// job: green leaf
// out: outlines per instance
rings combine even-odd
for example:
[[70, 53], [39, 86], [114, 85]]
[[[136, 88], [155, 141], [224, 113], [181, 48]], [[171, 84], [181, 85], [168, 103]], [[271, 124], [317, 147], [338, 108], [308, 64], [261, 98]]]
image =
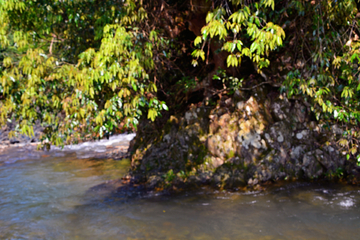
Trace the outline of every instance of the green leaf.
[[157, 115], [157, 111], [153, 108], [150, 108], [148, 112], [148, 119], [151, 119], [151, 121], [154, 121]]
[[251, 53], [256, 52], [254, 51], [258, 48], [258, 44], [255, 42], [253, 42], [250, 47], [250, 52], [253, 52]]
[[163, 109], [167, 111], [168, 111], [168, 106], [164, 103], [163, 102], [162, 107]]
[[227, 58], [227, 66], [229, 67], [234, 66], [234, 67], [238, 66], [238, 62], [237, 58], [234, 54], [230, 54]]
[[194, 41], [194, 46], [198, 46], [202, 41], [202, 40], [201, 36], [197, 36]]
[[242, 49], [242, 42], [240, 41], [239, 40], [236, 44], [238, 51], [240, 51], [241, 53]]
[[131, 84], [134, 91], [137, 91], [137, 87], [135, 83], [133, 81]]

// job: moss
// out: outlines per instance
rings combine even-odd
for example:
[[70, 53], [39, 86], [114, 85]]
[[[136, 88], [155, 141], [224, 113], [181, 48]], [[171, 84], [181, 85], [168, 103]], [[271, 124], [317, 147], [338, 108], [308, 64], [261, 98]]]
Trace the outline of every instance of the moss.
[[196, 159], [196, 163], [199, 164], [203, 163], [204, 161], [205, 156], [208, 154], [207, 148], [202, 144], [200, 144], [199, 148], [199, 152], [197, 157]]
[[234, 157], [235, 156], [235, 152], [231, 149], [228, 154], [227, 157], [229, 159]]
[[149, 163], [148, 162], [145, 166], [147, 167], [145, 168], [147, 172], [151, 170], [151, 167]]
[[237, 132], [239, 129], [237, 125], [238, 124], [229, 124], [228, 129], [229, 127], [230, 132]]
[[210, 171], [214, 172], [215, 170], [215, 168], [213, 168], [212, 163], [212, 157], [210, 155], [206, 155], [204, 158], [204, 162], [203, 162], [202, 166], [205, 172], [206, 171]]

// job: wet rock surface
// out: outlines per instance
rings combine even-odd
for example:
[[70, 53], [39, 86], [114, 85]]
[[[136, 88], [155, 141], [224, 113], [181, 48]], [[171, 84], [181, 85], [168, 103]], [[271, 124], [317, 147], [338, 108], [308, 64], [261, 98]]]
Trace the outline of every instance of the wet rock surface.
[[[335, 178], [340, 175], [353, 176], [358, 175], [356, 164], [348, 160], [337, 148], [336, 141], [343, 131], [336, 125], [325, 128], [311, 118], [307, 107], [297, 100], [290, 101], [281, 95], [271, 101], [264, 93], [265, 89], [259, 89], [256, 94], [248, 95], [238, 92], [231, 97], [227, 97], [219, 100], [216, 106], [192, 105], [188, 111], [182, 116], [171, 116], [165, 126], [158, 133], [154, 132], [154, 126], [147, 122], [140, 125], [137, 137], [132, 144], [132, 158], [133, 175], [144, 175], [148, 182], [149, 186], [167, 186], [183, 183], [190, 184], [211, 184], [218, 187], [235, 187], [285, 179], [302, 179]], [[148, 137], [151, 129], [152, 137]]]

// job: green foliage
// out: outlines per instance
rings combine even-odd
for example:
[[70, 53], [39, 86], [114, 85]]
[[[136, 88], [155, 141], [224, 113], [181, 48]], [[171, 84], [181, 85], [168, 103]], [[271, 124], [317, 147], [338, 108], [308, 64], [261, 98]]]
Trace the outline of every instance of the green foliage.
[[[286, 91], [289, 97], [296, 95], [301, 96], [311, 104], [311, 108], [318, 120], [323, 121], [341, 124], [346, 130], [338, 143], [341, 147], [347, 151], [347, 159], [357, 154], [359, 146], [358, 142], [359, 138], [360, 105], [359, 100], [360, 95], [359, 72], [359, 51], [360, 43], [358, 42], [359, 26], [359, 21], [356, 15], [358, 11], [356, 7], [356, 2], [351, 0], [342, 0], [337, 2], [331, 1], [317, 1], [314, 3], [298, 1], [293, 1], [286, 10], [288, 14], [296, 14], [300, 15], [307, 14], [307, 22], [294, 31], [305, 33], [302, 39], [296, 39], [297, 41], [294, 48], [299, 56], [297, 60], [298, 64], [291, 65], [291, 69], [287, 75], [287, 79], [284, 83], [283, 90]], [[360, 155], [356, 155], [358, 159]]]
[[[290, 58], [292, 62], [286, 63], [287, 78], [282, 87], [282, 91], [286, 92], [290, 98], [296, 95], [300, 96], [309, 103], [318, 120], [333, 124], [338, 123], [346, 129], [338, 143], [347, 153], [347, 158], [355, 157], [359, 158], [359, 135], [360, 105], [359, 101], [360, 93], [359, 73], [360, 67], [360, 46], [359, 37], [360, 31], [357, 4], [355, 0], [325, 1], [309, 1], [289, 0], [279, 8], [275, 9], [275, 0], [252, 2], [233, 0], [231, 9], [227, 1], [215, 6], [213, 10], [209, 12], [206, 18], [206, 24], [201, 30], [202, 35], [195, 38], [194, 45], [198, 48], [193, 51], [193, 65], [197, 65], [198, 58], [205, 59], [205, 52], [204, 48], [209, 41], [221, 43], [221, 50], [228, 52], [227, 61], [227, 67], [239, 67], [243, 57], [249, 57], [256, 65], [258, 71], [270, 65], [270, 53], [280, 49], [284, 44], [285, 30], [288, 36], [285, 47], [290, 52], [284, 53], [282, 57]], [[217, 79], [222, 80], [225, 87], [226, 77], [213, 76]]]
[[182, 79], [177, 82], [177, 85], [182, 89], [184, 93], [187, 93], [196, 87], [196, 83], [195, 79], [188, 77], [183, 77]]
[[281, 27], [267, 20], [271, 14], [268, 10], [269, 6], [274, 11], [275, 0], [264, 0], [266, 1], [255, 2], [247, 5], [242, 1], [233, 1], [235, 8], [231, 9], [233, 13], [229, 15], [230, 10], [226, 4], [221, 5], [207, 14], [206, 20], [206, 24], [201, 30], [202, 35], [195, 38], [194, 45], [201, 48], [194, 50], [193, 55], [193, 65], [196, 66], [198, 58], [205, 60], [205, 54], [204, 49], [206, 41], [220, 41], [222, 45], [222, 50], [228, 52], [227, 63], [227, 67], [237, 67], [241, 65], [241, 60], [244, 56], [249, 58], [257, 65], [258, 69], [269, 66], [270, 62], [267, 58], [270, 52], [282, 46], [285, 33]]
[[[239, 68], [245, 57], [250, 59], [258, 71], [264, 70], [274, 63], [283, 65], [280, 74], [288, 76], [280, 89], [290, 98], [295, 97], [307, 102], [317, 118], [326, 125], [341, 124], [344, 130], [338, 144], [348, 157], [360, 159], [359, 151], [360, 91], [360, 66], [359, 15], [356, 0], [317, 1], [287, 0], [283, 1], [267, 0], [254, 1], [234, 0], [212, 1], [209, 7], [204, 26], [194, 26], [201, 28], [201, 33], [193, 42], [195, 48], [188, 50], [191, 40], [180, 34], [186, 27], [185, 20], [197, 19], [198, 13], [182, 1], [160, 1], [138, 0], [110, 1], [91, 0], [61, 1], [0, 0], [0, 126], [13, 119], [19, 122], [17, 130], [30, 135], [34, 134], [32, 125], [39, 120], [45, 128], [44, 136], [50, 143], [60, 145], [76, 141], [81, 138], [94, 138], [109, 134], [122, 124], [136, 127], [141, 117], [155, 120], [168, 107], [159, 93], [166, 96], [169, 104], [179, 105], [188, 93], [199, 87], [209, 87], [198, 80], [207, 70], [199, 59], [205, 62], [211, 58], [209, 51], [211, 45], [218, 52], [226, 53], [226, 67]], [[242, 87], [243, 75], [230, 75], [226, 68], [213, 78], [222, 81], [223, 87], [230, 89], [230, 93]], [[192, 58], [192, 66], [201, 65], [201, 70], [192, 69], [188, 60]], [[175, 11], [177, 7], [189, 9]]]
[[173, 169], [170, 169], [167, 173], [163, 175], [164, 181], [165, 179], [165, 184], [168, 186], [170, 186], [172, 182], [176, 177], [175, 172], [174, 174]]
[[229, 88], [230, 90], [230, 94], [234, 93], [235, 91], [240, 89], [242, 86], [243, 80], [245, 79], [239, 79], [236, 77], [227, 75], [225, 70], [220, 69], [217, 71], [217, 75], [214, 75], [213, 78], [214, 80], [218, 80], [223, 82], [224, 88]]
[[139, 27], [148, 17], [140, 2], [128, 0], [120, 4], [116, 1], [108, 1], [104, 2], [88, 0], [80, 1], [37, 1], [1, 0], [0, 5], [0, 47], [2, 54], [2, 60], [0, 76], [0, 92], [1, 96], [0, 107], [0, 126], [13, 118], [21, 123], [21, 132], [29, 135], [33, 134], [32, 125], [38, 120], [50, 129], [44, 137], [55, 145], [63, 145], [65, 138], [68, 143], [84, 137], [100, 137], [113, 131], [120, 122], [136, 127], [143, 112], [148, 112], [148, 118], [153, 121], [164, 110], [168, 110], [165, 102], [158, 100], [155, 95], [157, 90], [153, 73], [155, 64], [153, 58], [154, 48], [166, 48], [163, 38], [157, 36], [155, 31], [144, 33]]

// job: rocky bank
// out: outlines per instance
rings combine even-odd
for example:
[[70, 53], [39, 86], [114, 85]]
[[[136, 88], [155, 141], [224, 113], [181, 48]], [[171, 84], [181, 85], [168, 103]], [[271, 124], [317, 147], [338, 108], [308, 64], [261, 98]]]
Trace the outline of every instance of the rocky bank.
[[222, 188], [233, 188], [284, 179], [316, 179], [320, 178], [335, 179], [345, 179], [356, 182], [358, 171], [355, 162], [347, 160], [343, 152], [338, 149], [336, 142], [344, 131], [336, 125], [328, 126], [313, 119], [307, 106], [298, 100], [289, 100], [280, 94], [274, 95], [263, 86], [252, 92], [245, 92], [237, 91], [231, 96], [223, 96], [215, 105], [211, 106], [202, 103], [191, 105], [190, 109], [180, 116], [170, 116], [165, 126], [157, 127], [156, 123], [145, 121], [140, 124], [139, 129], [131, 147], [132, 173], [134, 178], [146, 183], [148, 188], [162, 188], [170, 186], [196, 185], [209, 184]]
[[[360, 182], [359, 168], [353, 160], [346, 160], [345, 152], [340, 151], [336, 142], [341, 138], [343, 131], [338, 125], [328, 125], [318, 122], [311, 116], [310, 109], [299, 100], [289, 100], [280, 94], [269, 91], [265, 85], [251, 92], [243, 91], [237, 91], [231, 96], [225, 95], [215, 103], [211, 104], [199, 103], [193, 104], [182, 114], [168, 116], [166, 123], [161, 122], [164, 118], [156, 122], [142, 121], [139, 126], [136, 136], [132, 142], [129, 151], [132, 163], [132, 168], [127, 179], [132, 183], [136, 184], [140, 183], [148, 189], [165, 189], [171, 187], [180, 187], [210, 185], [221, 188], [235, 188], [245, 186], [258, 186], [262, 183], [280, 180], [313, 179], [341, 179], [356, 183]], [[4, 148], [8, 151], [26, 146], [31, 146], [34, 152], [43, 128], [34, 126], [35, 136], [31, 138], [20, 134], [12, 138], [8, 138], [9, 131], [17, 128], [12, 122], [0, 131], [0, 149], [5, 155]], [[111, 158], [120, 159], [128, 156], [126, 141], [99, 148], [83, 148], [84, 152], [73, 148], [80, 158]]]

